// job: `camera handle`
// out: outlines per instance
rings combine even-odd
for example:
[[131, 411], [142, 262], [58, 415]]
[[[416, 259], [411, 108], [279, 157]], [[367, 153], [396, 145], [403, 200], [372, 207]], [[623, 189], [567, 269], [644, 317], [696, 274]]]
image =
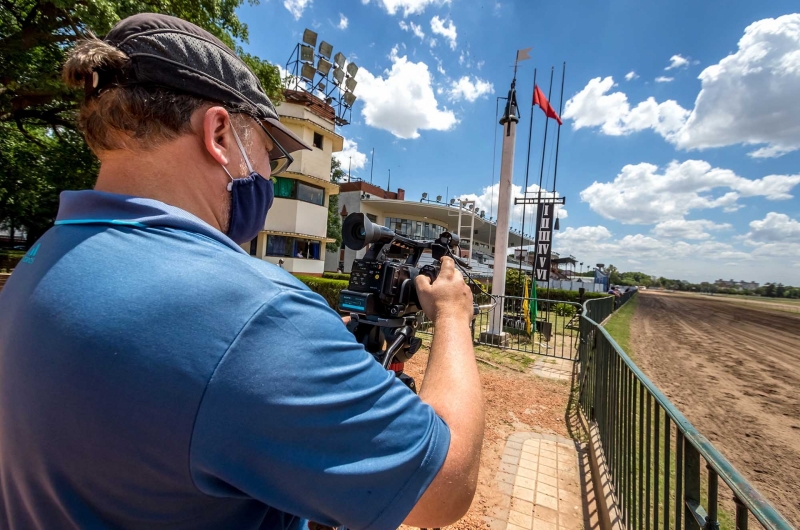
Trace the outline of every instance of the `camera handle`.
[[[414, 355], [421, 345], [421, 339], [414, 337], [418, 321], [416, 316], [389, 319], [370, 317], [352, 313], [348, 328], [356, 338], [384, 369], [395, 372], [397, 378], [416, 393], [415, 380], [402, 371], [402, 365]], [[389, 343], [385, 350], [383, 347], [384, 343]]]

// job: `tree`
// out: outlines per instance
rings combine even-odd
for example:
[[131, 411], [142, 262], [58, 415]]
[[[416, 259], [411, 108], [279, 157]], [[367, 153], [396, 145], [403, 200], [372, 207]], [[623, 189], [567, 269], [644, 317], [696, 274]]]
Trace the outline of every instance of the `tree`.
[[[342, 222], [339, 210], [339, 195], [329, 195], [327, 233], [327, 237], [336, 241], [326, 245], [326, 250], [333, 253], [338, 251], [342, 244]], [[336, 158], [332, 158], [331, 163], [331, 181], [335, 183], [340, 183], [346, 174], [342, 169], [340, 163]]]
[[775, 297], [776, 295], [776, 285], [773, 283], [768, 283], [764, 286], [763, 291], [763, 295], [769, 297]]
[[609, 283], [615, 285], [620, 284], [622, 280], [618, 270], [616, 267], [610, 264], [606, 269], [606, 271], [609, 276]]
[[776, 297], [780, 298], [784, 297], [787, 289], [782, 283], [779, 283], [776, 288], [775, 295]]
[[60, 71], [67, 54], [76, 41], [89, 34], [104, 35], [122, 18], [145, 11], [165, 13], [188, 20], [209, 31], [237, 51], [258, 77], [271, 99], [279, 102], [282, 98], [279, 70], [273, 65], [243, 52], [237, 42], [247, 42], [248, 28], [237, 17], [235, 10], [244, 0], [198, 0], [191, 2], [180, 0], [4, 0], [0, 9], [0, 132], [3, 150], [0, 171], [0, 226], [27, 228], [29, 242], [39, 236], [52, 222], [56, 213], [59, 193], [65, 189], [92, 187], [99, 166], [76, 129], [75, 118], [82, 96], [81, 91], [71, 90], [60, 81]]

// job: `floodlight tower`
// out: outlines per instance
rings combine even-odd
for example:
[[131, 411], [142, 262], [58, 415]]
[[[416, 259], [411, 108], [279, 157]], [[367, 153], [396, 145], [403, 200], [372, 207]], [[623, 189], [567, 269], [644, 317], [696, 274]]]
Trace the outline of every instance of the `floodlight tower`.
[[349, 124], [356, 97], [354, 93], [357, 83], [355, 78], [359, 68], [355, 63], [347, 62], [345, 55], [340, 52], [333, 55], [333, 45], [323, 40], [317, 48], [318, 34], [308, 28], [303, 32], [302, 42], [297, 44], [286, 64], [286, 69], [289, 74], [283, 81], [285, 89], [307, 92], [323, 100], [335, 110], [335, 124], [340, 126]]

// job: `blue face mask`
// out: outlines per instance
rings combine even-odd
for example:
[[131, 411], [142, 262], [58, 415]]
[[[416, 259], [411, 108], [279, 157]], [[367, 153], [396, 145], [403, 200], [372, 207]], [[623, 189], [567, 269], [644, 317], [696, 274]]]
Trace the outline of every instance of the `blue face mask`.
[[232, 128], [235, 139], [245, 161], [249, 174], [244, 178], [234, 179], [225, 166], [221, 166], [232, 180], [227, 187], [231, 194], [230, 212], [228, 229], [225, 235], [238, 244], [243, 244], [253, 239], [263, 229], [268, 211], [273, 202], [274, 194], [272, 181], [263, 177], [253, 169], [251, 164], [236, 131]]

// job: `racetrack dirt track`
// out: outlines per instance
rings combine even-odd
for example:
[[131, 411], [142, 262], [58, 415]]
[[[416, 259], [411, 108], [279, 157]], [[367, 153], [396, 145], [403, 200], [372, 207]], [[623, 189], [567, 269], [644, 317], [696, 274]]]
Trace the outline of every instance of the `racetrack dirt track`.
[[[669, 293], [641, 292], [637, 310], [631, 325], [631, 345], [636, 362], [687, 418], [794, 526], [800, 528], [800, 315], [773, 309], [765, 305], [743, 304], [715, 297]], [[728, 496], [720, 480], [720, 496]]]

